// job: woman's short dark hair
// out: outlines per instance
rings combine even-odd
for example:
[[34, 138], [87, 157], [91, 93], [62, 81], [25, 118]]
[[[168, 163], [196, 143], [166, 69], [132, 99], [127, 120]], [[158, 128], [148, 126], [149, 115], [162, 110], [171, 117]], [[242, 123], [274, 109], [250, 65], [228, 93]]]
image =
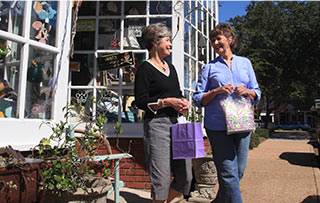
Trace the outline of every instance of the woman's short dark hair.
[[142, 35], [142, 42], [146, 49], [148, 49], [149, 52], [153, 46], [154, 43], [159, 43], [162, 38], [165, 37], [171, 37], [172, 34], [170, 29], [163, 23], [154, 23], [156, 24], [151, 24], [144, 28]]
[[219, 23], [214, 29], [210, 31], [209, 36], [210, 41], [213, 42], [214, 39], [219, 35], [223, 35], [227, 38], [232, 37], [232, 41], [230, 45], [231, 50], [234, 50], [237, 46], [238, 45], [236, 36], [234, 31], [230, 24], [224, 23]]

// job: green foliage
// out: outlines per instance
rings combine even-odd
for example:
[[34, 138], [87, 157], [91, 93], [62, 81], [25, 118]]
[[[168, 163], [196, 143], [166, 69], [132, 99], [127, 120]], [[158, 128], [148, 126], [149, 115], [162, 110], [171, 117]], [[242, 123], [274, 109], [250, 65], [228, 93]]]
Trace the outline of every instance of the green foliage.
[[[86, 189], [87, 184], [94, 175], [105, 176], [109, 175], [110, 166], [107, 160], [99, 162], [93, 161], [93, 157], [98, 153], [98, 149], [102, 144], [101, 139], [106, 139], [104, 133], [104, 124], [106, 121], [105, 113], [98, 114], [94, 117], [90, 116], [90, 112], [86, 112], [80, 103], [75, 105], [68, 105], [64, 108], [65, 114], [64, 116], [66, 121], [60, 121], [56, 123], [53, 121], [48, 121], [41, 124], [51, 127], [52, 133], [49, 138], [43, 138], [35, 148], [36, 153], [35, 158], [43, 159], [48, 163], [48, 167], [43, 172], [43, 181], [41, 184], [43, 188], [59, 195], [65, 191], [72, 193], [76, 191], [79, 188]], [[74, 126], [70, 126], [68, 119], [74, 116], [75, 113], [81, 116], [81, 122]], [[74, 134], [74, 129], [81, 124], [85, 124], [85, 129], [81, 135], [76, 137]], [[117, 128], [119, 132], [122, 132], [121, 125], [117, 123]]]
[[256, 128], [256, 131], [252, 133], [250, 140], [249, 149], [252, 149], [259, 146], [259, 144], [263, 142], [264, 141], [269, 138], [269, 129], [262, 128], [258, 128], [257, 130]]
[[249, 149], [252, 149], [256, 147], [260, 144], [260, 138], [258, 134], [254, 133], [252, 133], [250, 140]]
[[269, 137], [269, 129], [263, 128], [257, 128], [255, 132], [255, 134], [256, 134], [260, 137], [262, 137], [268, 139]]
[[190, 109], [191, 110], [187, 112], [186, 116], [186, 120], [192, 122], [202, 122], [203, 118], [201, 110], [201, 108], [198, 108], [194, 105], [196, 104], [192, 104]]
[[262, 91], [262, 101], [263, 106], [258, 107], [267, 110], [267, 115], [282, 104], [291, 104], [303, 110], [310, 109], [314, 102], [313, 100], [319, 92], [320, 86], [320, 59], [319, 55], [320, 51], [320, 2], [310, 1], [282, 1], [278, 2], [268, 1], [252, 1], [248, 6], [246, 10], [248, 14], [230, 19], [231, 25], [235, 28], [240, 45], [236, 51], [236, 54], [248, 57], [252, 61], [259, 84]]

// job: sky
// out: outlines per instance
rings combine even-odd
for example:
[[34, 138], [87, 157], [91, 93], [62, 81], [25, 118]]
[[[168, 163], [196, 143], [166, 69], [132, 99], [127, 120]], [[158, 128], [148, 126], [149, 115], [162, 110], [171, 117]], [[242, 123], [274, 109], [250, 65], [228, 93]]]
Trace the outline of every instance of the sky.
[[248, 4], [250, 4], [250, 1], [221, 1], [219, 0], [219, 5], [220, 3], [221, 7], [219, 7], [218, 15], [219, 13], [219, 22], [227, 22], [230, 18], [234, 18], [234, 17], [239, 15], [240, 16], [245, 15], [246, 13], [245, 9]]

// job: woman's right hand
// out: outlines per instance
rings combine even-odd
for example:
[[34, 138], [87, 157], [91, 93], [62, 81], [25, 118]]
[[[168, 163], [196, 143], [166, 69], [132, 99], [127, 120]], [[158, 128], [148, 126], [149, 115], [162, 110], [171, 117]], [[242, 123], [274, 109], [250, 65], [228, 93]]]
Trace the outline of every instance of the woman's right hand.
[[228, 93], [226, 94], [231, 94], [234, 88], [232, 84], [227, 84], [229, 85], [220, 86], [222, 87], [217, 88], [217, 94]]
[[201, 104], [204, 106], [205, 106], [211, 102], [216, 96], [216, 95], [224, 93], [231, 94], [234, 88], [232, 84], [227, 84], [229, 85], [225, 85], [214, 89], [210, 91], [205, 93], [202, 98], [201, 100]]
[[166, 98], [164, 101], [165, 107], [170, 106], [176, 110], [180, 113], [183, 113], [181, 112], [187, 109], [189, 109], [189, 102], [185, 102], [183, 99], [177, 98]]

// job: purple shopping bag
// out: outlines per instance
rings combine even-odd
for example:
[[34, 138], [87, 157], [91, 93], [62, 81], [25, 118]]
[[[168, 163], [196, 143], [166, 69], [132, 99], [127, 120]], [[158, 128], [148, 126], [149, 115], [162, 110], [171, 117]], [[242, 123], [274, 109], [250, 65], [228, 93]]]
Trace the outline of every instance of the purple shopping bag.
[[172, 145], [173, 159], [189, 159], [205, 157], [205, 152], [202, 132], [202, 128], [201, 123], [194, 123], [190, 122], [192, 123], [181, 123], [172, 125], [171, 129], [172, 135]]

